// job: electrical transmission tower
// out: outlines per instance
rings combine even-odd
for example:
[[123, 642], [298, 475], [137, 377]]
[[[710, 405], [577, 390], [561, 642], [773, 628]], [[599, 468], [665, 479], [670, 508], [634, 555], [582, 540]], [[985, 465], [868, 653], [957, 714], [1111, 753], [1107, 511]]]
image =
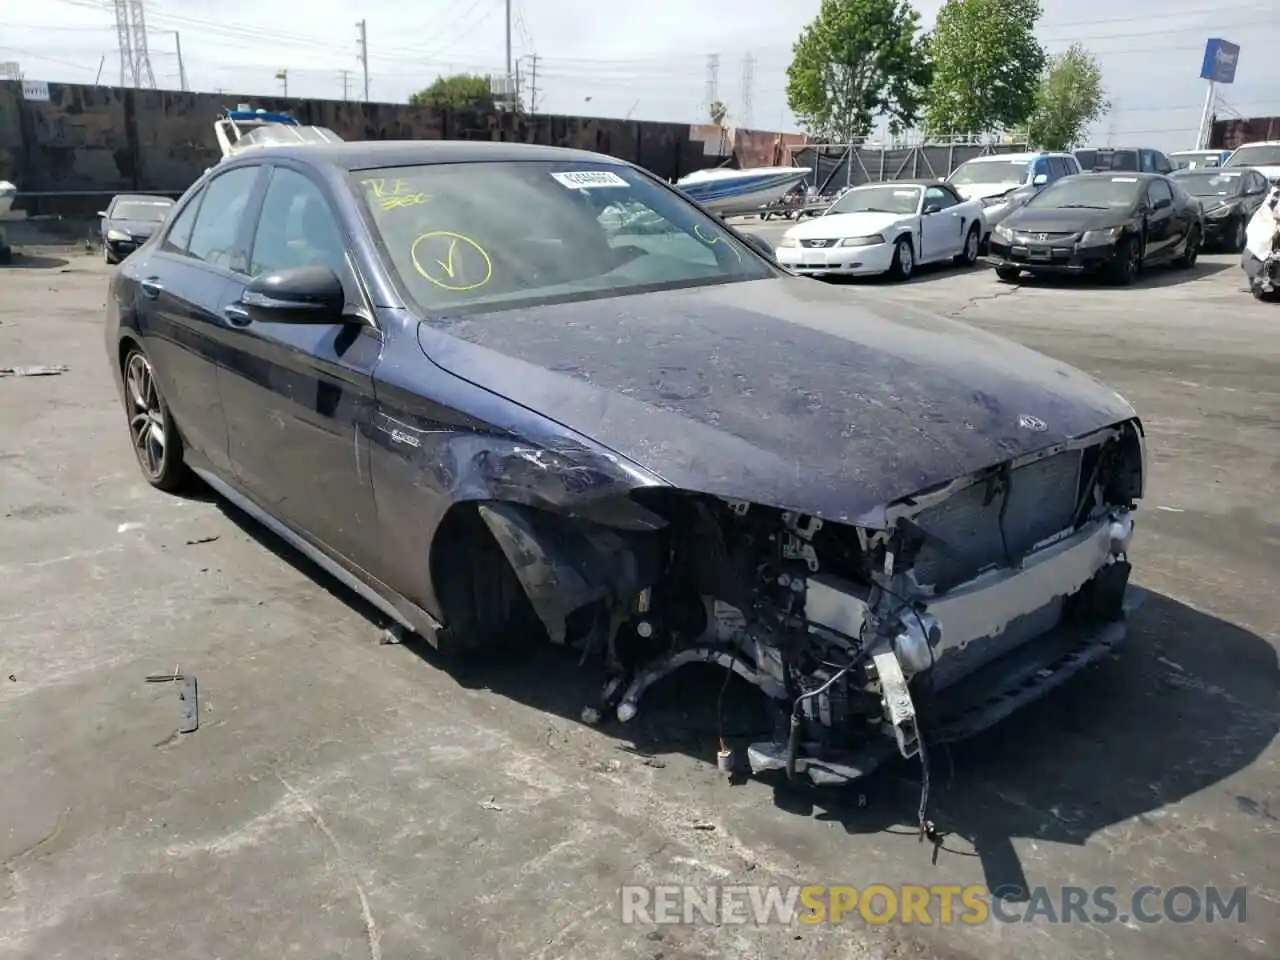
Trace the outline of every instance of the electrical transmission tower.
[[120, 86], [146, 87], [154, 89], [156, 84], [153, 70], [149, 55], [144, 0], [113, 0], [118, 45], [120, 57]]
[[129, 6], [128, 0], [114, 0], [113, 4], [116, 23], [116, 28], [120, 62], [120, 87], [137, 86], [137, 78], [134, 68], [134, 60], [130, 33]]
[[741, 125], [750, 129], [752, 122], [753, 92], [756, 61], [753, 54], [747, 53], [742, 61], [740, 87], [740, 106], [739, 110]]
[[707, 63], [707, 75], [705, 97], [705, 107], [710, 115], [713, 107], [719, 100], [718, 88], [720, 55], [713, 53], [708, 56]]

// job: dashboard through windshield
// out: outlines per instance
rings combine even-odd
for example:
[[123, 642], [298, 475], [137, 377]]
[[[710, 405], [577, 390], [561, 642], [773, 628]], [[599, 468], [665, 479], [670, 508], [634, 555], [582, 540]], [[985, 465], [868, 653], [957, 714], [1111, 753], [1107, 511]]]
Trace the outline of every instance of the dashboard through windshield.
[[354, 171], [350, 177], [367, 210], [385, 255], [412, 300], [427, 313], [472, 312], [562, 301], [600, 298], [681, 287], [761, 279], [776, 275], [766, 262], [699, 207], [632, 168], [613, 164], [525, 162], [478, 162]]

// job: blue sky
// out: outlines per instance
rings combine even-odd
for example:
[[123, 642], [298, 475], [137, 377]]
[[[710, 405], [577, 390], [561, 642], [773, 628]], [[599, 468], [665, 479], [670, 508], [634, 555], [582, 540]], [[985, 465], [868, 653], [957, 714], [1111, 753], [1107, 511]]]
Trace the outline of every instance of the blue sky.
[[[783, 92], [791, 42], [820, 5], [817, 0], [512, 0], [512, 50], [527, 80], [536, 53], [538, 111], [691, 122], [704, 119], [709, 54], [719, 54], [718, 95], [730, 106], [730, 119], [767, 129], [795, 129]], [[287, 70], [290, 95], [341, 99], [346, 79], [351, 98], [361, 93], [355, 21], [367, 20], [371, 100], [402, 100], [443, 72], [504, 70], [504, 0], [147, 0], [149, 46], [158, 86], [178, 88], [175, 30], [179, 35], [190, 87], [234, 94], [279, 93], [278, 70]], [[1222, 89], [1220, 116], [1280, 114], [1280, 0], [1242, 0], [1229, 4], [1198, 0], [1135, 0], [1125, 6], [1104, 0], [1046, 0], [1039, 35], [1051, 53], [1080, 40], [1098, 56], [1115, 109], [1094, 130], [1094, 140], [1150, 144], [1172, 150], [1191, 145], [1206, 89], [1198, 74], [1205, 38], [1221, 36], [1242, 46], [1236, 84]], [[114, 22], [109, 0], [42, 0], [39, 14], [11, 2], [0, 13], [0, 61], [18, 61], [26, 78], [92, 83], [120, 81]], [[742, 79], [747, 56], [755, 60], [750, 113], [746, 115]], [[927, 23], [934, 19], [940, 0], [923, 0], [915, 5]]]

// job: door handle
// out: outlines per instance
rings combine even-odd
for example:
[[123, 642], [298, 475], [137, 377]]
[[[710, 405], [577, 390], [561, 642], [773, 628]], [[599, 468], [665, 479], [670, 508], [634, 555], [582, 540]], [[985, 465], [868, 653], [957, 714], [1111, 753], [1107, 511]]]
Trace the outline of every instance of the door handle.
[[152, 277], [144, 279], [139, 282], [139, 286], [143, 295], [150, 299], [156, 299], [162, 291], [163, 287], [158, 278]]
[[227, 305], [223, 309], [224, 315], [231, 324], [235, 326], [245, 326], [253, 321], [247, 309], [239, 303], [232, 303]]

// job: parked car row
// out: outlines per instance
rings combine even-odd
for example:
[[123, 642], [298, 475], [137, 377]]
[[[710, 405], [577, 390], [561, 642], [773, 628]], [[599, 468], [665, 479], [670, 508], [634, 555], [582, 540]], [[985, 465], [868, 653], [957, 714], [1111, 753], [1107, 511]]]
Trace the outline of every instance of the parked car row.
[[[1143, 268], [1165, 263], [1186, 267], [1194, 265], [1202, 248], [1243, 251], [1248, 221], [1268, 193], [1268, 178], [1260, 171], [1232, 164], [1219, 167], [1189, 166], [1178, 171], [1164, 154], [1144, 147], [1062, 153], [1041, 152], [990, 156], [969, 160], [944, 180], [906, 180], [852, 187], [815, 220], [790, 228], [776, 246], [775, 259], [794, 273], [818, 278], [885, 274], [899, 280], [910, 277], [917, 266], [949, 260], [972, 265], [984, 249], [1000, 280], [1014, 282], [1023, 274], [1103, 274], [1118, 284], [1130, 284]], [[1162, 172], [1124, 167], [1159, 167]]]

